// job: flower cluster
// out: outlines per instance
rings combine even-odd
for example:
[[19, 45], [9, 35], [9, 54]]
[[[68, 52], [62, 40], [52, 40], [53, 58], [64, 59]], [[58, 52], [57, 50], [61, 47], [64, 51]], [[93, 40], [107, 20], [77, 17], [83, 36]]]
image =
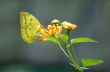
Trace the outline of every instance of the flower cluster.
[[[46, 27], [48, 28], [42, 28], [41, 30], [41, 34], [44, 36], [56, 36], [54, 37], [59, 38], [61, 35], [61, 33], [64, 27], [64, 29], [73, 30], [77, 28], [78, 27], [74, 24], [72, 24], [66, 21], [64, 21], [60, 24], [59, 20], [55, 19], [53, 20], [52, 21], [50, 26], [50, 24]], [[48, 39], [41, 37], [40, 36], [40, 41], [45, 42], [48, 40]]]

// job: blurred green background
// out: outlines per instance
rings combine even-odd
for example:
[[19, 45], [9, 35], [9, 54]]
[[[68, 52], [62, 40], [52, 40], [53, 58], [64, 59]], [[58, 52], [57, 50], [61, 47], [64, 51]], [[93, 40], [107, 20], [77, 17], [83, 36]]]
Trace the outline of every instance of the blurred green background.
[[36, 17], [38, 18], [41, 23], [42, 24], [46, 27], [50, 22], [51, 20], [55, 18], [60, 20], [63, 21], [65, 20], [78, 25], [79, 26], [77, 30], [72, 32], [72, 36], [75, 37], [73, 38], [83, 36], [90, 37], [98, 41], [100, 43], [94, 44], [87, 43], [79, 44], [75, 45], [75, 50], [78, 57], [80, 59], [84, 57], [91, 58], [99, 58], [105, 61], [104, 62], [103, 64], [97, 66], [91, 67], [90, 68], [87, 72], [110, 72], [110, 41], [110, 27], [110, 0], [0, 0], [0, 72], [73, 72], [73, 68], [69, 66], [68, 61], [57, 46], [51, 42], [43, 43], [37, 41], [32, 44], [26, 44], [22, 39], [20, 33], [19, 13], [22, 11], [26, 11], [31, 13]]

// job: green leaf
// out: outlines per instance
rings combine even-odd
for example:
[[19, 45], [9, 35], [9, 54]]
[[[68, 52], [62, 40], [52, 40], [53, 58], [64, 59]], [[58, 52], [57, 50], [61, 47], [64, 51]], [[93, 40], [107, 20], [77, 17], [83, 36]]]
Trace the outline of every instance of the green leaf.
[[58, 43], [58, 41], [56, 37], [52, 36], [43, 36], [43, 38], [45, 38], [55, 43]]
[[89, 66], [97, 65], [103, 63], [103, 61], [99, 59], [86, 58], [83, 58], [81, 61], [84, 67]]
[[71, 39], [71, 43], [74, 44], [85, 42], [98, 42], [90, 38], [86, 37], [79, 37], [77, 38]]

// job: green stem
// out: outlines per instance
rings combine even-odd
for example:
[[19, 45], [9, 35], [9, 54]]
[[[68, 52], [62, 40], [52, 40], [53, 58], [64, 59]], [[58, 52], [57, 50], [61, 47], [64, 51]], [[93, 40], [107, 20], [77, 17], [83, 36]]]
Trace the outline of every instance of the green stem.
[[80, 65], [77, 58], [75, 52], [74, 54], [74, 50], [73, 49], [71, 54], [71, 49], [73, 48], [69, 47], [71, 48], [67, 48], [68, 50], [69, 55], [71, 56], [71, 60], [73, 63], [74, 64], [75, 64], [77, 70], [78, 68], [79, 72], [83, 72], [83, 69], [80, 68]]
[[[57, 43], [60, 48], [64, 53], [70, 61], [74, 64], [75, 64], [75, 67], [77, 70], [78, 66], [74, 60], [71, 54], [70, 50], [66, 50], [68, 51], [66, 52], [61, 45], [57, 39], [58, 42]], [[68, 49], [70, 48], [65, 48]]]
[[68, 38], [69, 38], [68, 41], [70, 45], [68, 49], [67, 47], [68, 51], [69, 55], [70, 55], [72, 60], [77, 67], [77, 69], [80, 71], [78, 72], [83, 72], [83, 69], [80, 68], [80, 65], [77, 57], [72, 47], [72, 45], [70, 39], [70, 30], [67, 30]]
[[66, 52], [62, 47], [59, 42], [57, 43], [60, 48], [64, 53], [67, 57], [68, 58], [69, 58], [68, 54]]
[[78, 59], [75, 52], [72, 47], [70, 43], [70, 50], [77, 63], [80, 67], [80, 65]]
[[67, 50], [68, 54], [70, 57], [71, 61], [75, 66], [76, 69], [79, 69], [80, 68], [76, 62], [69, 49], [68, 47]]

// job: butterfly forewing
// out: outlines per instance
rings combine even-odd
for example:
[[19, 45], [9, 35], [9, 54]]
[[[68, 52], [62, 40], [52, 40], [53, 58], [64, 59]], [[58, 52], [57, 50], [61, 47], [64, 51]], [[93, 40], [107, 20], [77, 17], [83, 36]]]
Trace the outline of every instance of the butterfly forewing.
[[36, 35], [39, 31], [41, 28], [41, 24], [40, 23], [34, 16], [27, 12], [20, 12], [20, 21], [21, 27], [20, 31], [21, 29], [21, 34], [24, 41], [28, 43], [30, 43], [34, 42], [37, 37], [36, 36]]

